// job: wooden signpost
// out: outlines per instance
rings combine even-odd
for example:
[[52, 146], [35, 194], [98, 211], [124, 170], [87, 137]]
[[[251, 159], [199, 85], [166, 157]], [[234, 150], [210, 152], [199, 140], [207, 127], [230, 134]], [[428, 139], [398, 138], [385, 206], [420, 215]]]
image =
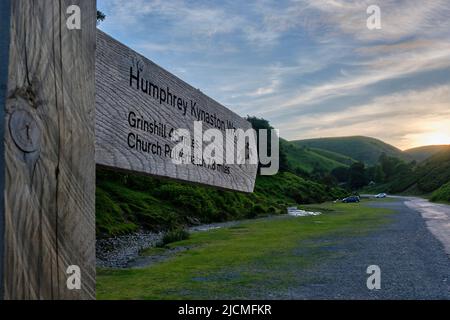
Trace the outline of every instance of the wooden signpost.
[[171, 136], [176, 129], [187, 129], [194, 141], [194, 121], [202, 121], [202, 130], [217, 129], [226, 137], [226, 129], [241, 129], [245, 131], [251, 128], [250, 123], [154, 63], [99, 30], [97, 39], [96, 86], [96, 163], [104, 166], [208, 185], [245, 192], [252, 192], [258, 165], [246, 164], [216, 164], [209, 165], [201, 164], [177, 165], [172, 161], [173, 155], [172, 151], [176, 143], [172, 141]]
[[[195, 121], [203, 121], [203, 130], [215, 128], [224, 133], [228, 129], [250, 129], [249, 123], [218, 103], [107, 35], [96, 30], [96, 0], [1, 0], [0, 8], [0, 133], [3, 138], [0, 149], [0, 184], [5, 192], [0, 192], [0, 299], [95, 299], [95, 174], [96, 162], [102, 166], [246, 192], [253, 192], [257, 166], [246, 164], [217, 165], [191, 164], [175, 165], [171, 157], [175, 142], [170, 139], [175, 129], [184, 128], [192, 132]], [[80, 27], [69, 28], [67, 21], [75, 4], [81, 14]]]

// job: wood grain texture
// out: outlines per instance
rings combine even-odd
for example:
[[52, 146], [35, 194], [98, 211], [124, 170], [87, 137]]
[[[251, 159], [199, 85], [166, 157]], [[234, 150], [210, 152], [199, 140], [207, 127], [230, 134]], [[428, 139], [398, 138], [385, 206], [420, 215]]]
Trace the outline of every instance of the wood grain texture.
[[[232, 128], [228, 124], [232, 123], [234, 128], [246, 130], [252, 127], [250, 123], [236, 114], [146, 58], [99, 30], [97, 37], [96, 82], [96, 164], [108, 167], [196, 183], [245, 192], [253, 192], [257, 169], [257, 165], [246, 164], [240, 165], [235, 164], [229, 165], [229, 171], [190, 164], [175, 165], [171, 157], [164, 153], [165, 147], [173, 148], [176, 144], [168, 135], [172, 129], [188, 129], [193, 139], [194, 121], [199, 120], [198, 115], [200, 111], [207, 113], [218, 121], [203, 121], [203, 130], [217, 128], [225, 134], [225, 129]], [[130, 133], [132, 146], [136, 145], [136, 135], [145, 143], [150, 143], [154, 146], [161, 146], [162, 152], [146, 152], [139, 148], [130, 147]], [[129, 120], [130, 112], [134, 114], [133, 119], [147, 122], [147, 129], [137, 128], [131, 125]], [[163, 130], [147, 130], [151, 125], [155, 125]], [[163, 96], [162, 89], [165, 93], [166, 101], [160, 101]], [[132, 78], [138, 76], [139, 71], [139, 81]], [[191, 112], [194, 104], [196, 112]]]
[[[10, 4], [11, 4], [10, 0], [0, 1], [0, 77], [0, 119], [4, 119], [5, 115], [5, 106], [8, 76], [10, 32], [10, 17], [11, 13]], [[0, 192], [0, 300], [2, 300], [4, 294], [3, 275], [5, 236], [4, 231], [5, 216], [4, 203], [4, 192]], [[4, 149], [4, 134], [5, 130], [4, 121], [0, 122], [0, 168], [5, 168]], [[5, 170], [1, 169], [0, 172], [0, 190], [5, 190]]]
[[[95, 299], [95, 151], [94, 138], [96, 14], [96, 0], [13, 0], [12, 4], [9, 76], [6, 106], [5, 129], [6, 188], [5, 197], [5, 258], [4, 283], [5, 299]], [[68, 290], [66, 284], [67, 276], [66, 271], [69, 265], [78, 265], [81, 269], [82, 290]], [[75, 4], [81, 8], [81, 30], [70, 30], [66, 27], [67, 7]]]

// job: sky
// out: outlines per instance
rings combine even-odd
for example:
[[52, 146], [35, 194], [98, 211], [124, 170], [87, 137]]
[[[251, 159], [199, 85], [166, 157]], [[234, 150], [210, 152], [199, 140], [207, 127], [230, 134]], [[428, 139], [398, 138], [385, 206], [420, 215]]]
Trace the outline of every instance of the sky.
[[[251, 115], [268, 119], [284, 138], [291, 140], [325, 137], [362, 135], [378, 138], [401, 149], [433, 144], [450, 144], [450, 0], [313, 0], [237, 1], [133, 0], [98, 0], [98, 8], [108, 16], [98, 27], [104, 31], [242, 116]], [[367, 7], [377, 4], [381, 13], [381, 29], [369, 30]]]

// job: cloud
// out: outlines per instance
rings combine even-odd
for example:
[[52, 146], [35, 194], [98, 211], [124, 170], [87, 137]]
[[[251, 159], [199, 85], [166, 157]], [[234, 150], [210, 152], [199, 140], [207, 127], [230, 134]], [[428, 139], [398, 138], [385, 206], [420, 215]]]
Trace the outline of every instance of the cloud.
[[417, 73], [446, 68], [450, 66], [450, 44], [437, 43], [433, 46], [429, 46], [426, 50], [421, 50], [417, 52], [408, 51], [393, 55], [385, 56], [377, 56], [373, 59], [361, 62], [362, 70], [349, 76], [345, 74], [335, 79], [321, 83], [316, 86], [307, 87], [301, 89], [301, 93], [291, 98], [278, 106], [264, 109], [263, 113], [280, 112], [288, 108], [297, 107], [322, 102], [334, 98], [355, 94], [365, 87], [384, 81], [408, 76]]
[[410, 90], [376, 98], [366, 104], [350, 107], [334, 112], [309, 114], [296, 117], [279, 125], [283, 130], [282, 135], [292, 139], [302, 139], [315, 137], [361, 135], [362, 131], [366, 135], [377, 137], [403, 148], [419, 145], [416, 140], [421, 136], [432, 133], [442, 127], [445, 123], [450, 129], [450, 84], [428, 88], [420, 91]]
[[[320, 15], [324, 21], [333, 26], [336, 31], [328, 36], [334, 36], [337, 34], [351, 36], [357, 40], [367, 42], [380, 40], [385, 41], [401, 40], [407, 37], [422, 35], [427, 35], [441, 33], [448, 33], [450, 25], [448, 18], [450, 11], [447, 0], [421, 1], [423, 0], [385, 0], [376, 4], [371, 0], [346, 1], [342, 0], [323, 1], [311, 0], [307, 0], [306, 2], [310, 8], [314, 8], [320, 12]], [[369, 30], [366, 26], [367, 18], [366, 9], [373, 4], [379, 5], [381, 12], [382, 29], [377, 31]]]
[[249, 95], [251, 97], [259, 96], [263, 96], [274, 93], [279, 87], [280, 85], [280, 80], [278, 79], [273, 79], [268, 86], [264, 87], [260, 87], [256, 90], [247, 95]]
[[[426, 126], [415, 122], [416, 134], [434, 124], [440, 116], [449, 114], [441, 105], [433, 115], [419, 105], [432, 105], [438, 99], [428, 95], [431, 102], [427, 103], [422, 99], [430, 87], [443, 84], [442, 70], [450, 70], [450, 8], [447, 0], [422, 1], [418, 0], [287, 0], [274, 1], [264, 0], [250, 2], [239, 1], [129, 0], [99, 0], [99, 8], [107, 13], [107, 19], [100, 27], [149, 57], [167, 69], [180, 73], [185, 80], [242, 115], [250, 114], [268, 118], [275, 125], [283, 128], [287, 138], [296, 138], [354, 133], [371, 135], [399, 141], [399, 146], [412, 143], [414, 133], [405, 134], [404, 128], [396, 126], [397, 121], [413, 123], [414, 117], [410, 111], [412, 105], [424, 114], [418, 118], [427, 119]], [[377, 3], [381, 8], [382, 30], [367, 30], [367, 6]], [[397, 113], [384, 106], [393, 105], [395, 96]], [[428, 91], [443, 97], [440, 91]], [[402, 90], [398, 96], [396, 90]]]
[[259, 1], [246, 4], [239, 2], [234, 3], [200, 2], [177, 0], [166, 1], [162, 0], [109, 0], [100, 2], [107, 12], [108, 18], [105, 23], [111, 28], [123, 29], [145, 23], [157, 18], [164, 22], [164, 28], [169, 28], [176, 33], [210, 37], [223, 34], [232, 34], [241, 36], [251, 44], [257, 46], [271, 46], [290, 31], [315, 37], [318, 43], [326, 44], [341, 42], [349, 36], [355, 40], [364, 42], [398, 40], [413, 36], [443, 33], [449, 35], [450, 25], [448, 0], [425, 1], [421, 0], [385, 0], [380, 4], [382, 17], [382, 30], [367, 30], [366, 23], [368, 16], [366, 12], [368, 6], [374, 4], [372, 0], [315, 0]]
[[106, 22], [113, 21], [108, 27], [122, 29], [128, 28], [131, 26], [142, 26], [151, 21], [150, 18], [157, 19], [165, 23], [164, 27], [173, 30], [177, 33], [186, 33], [188, 34], [209, 37], [220, 34], [224, 34], [237, 31], [241, 23], [241, 19], [236, 16], [231, 16], [224, 10], [217, 6], [207, 6], [190, 3], [186, 1], [176, 0], [167, 1], [155, 0], [150, 1], [146, 0], [110, 0], [104, 3], [109, 16]]

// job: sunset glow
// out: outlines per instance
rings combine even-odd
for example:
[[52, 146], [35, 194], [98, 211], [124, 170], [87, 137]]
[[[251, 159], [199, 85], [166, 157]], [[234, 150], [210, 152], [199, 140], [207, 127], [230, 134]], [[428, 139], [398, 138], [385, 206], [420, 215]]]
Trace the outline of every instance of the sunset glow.
[[365, 136], [376, 138], [402, 149], [432, 144], [450, 144], [450, 50], [449, 35], [450, 25], [448, 0], [418, 1], [384, 1], [382, 13], [383, 25], [380, 30], [369, 30], [366, 26], [366, 1], [347, 0], [331, 1], [304, 0], [296, 1], [279, 1], [276, 6], [265, 1], [257, 1], [251, 5], [237, 1], [222, 5], [195, 2], [176, 1], [176, 5], [169, 1], [123, 0], [98, 0], [108, 17], [99, 27], [133, 48], [242, 116], [251, 115], [267, 119], [276, 128], [280, 129], [280, 135], [287, 140], [297, 140], [320, 137]]
[[418, 139], [416, 144], [419, 146], [426, 145], [450, 145], [450, 131], [449, 133], [447, 129], [447, 132], [432, 132], [423, 134], [423, 135]]

